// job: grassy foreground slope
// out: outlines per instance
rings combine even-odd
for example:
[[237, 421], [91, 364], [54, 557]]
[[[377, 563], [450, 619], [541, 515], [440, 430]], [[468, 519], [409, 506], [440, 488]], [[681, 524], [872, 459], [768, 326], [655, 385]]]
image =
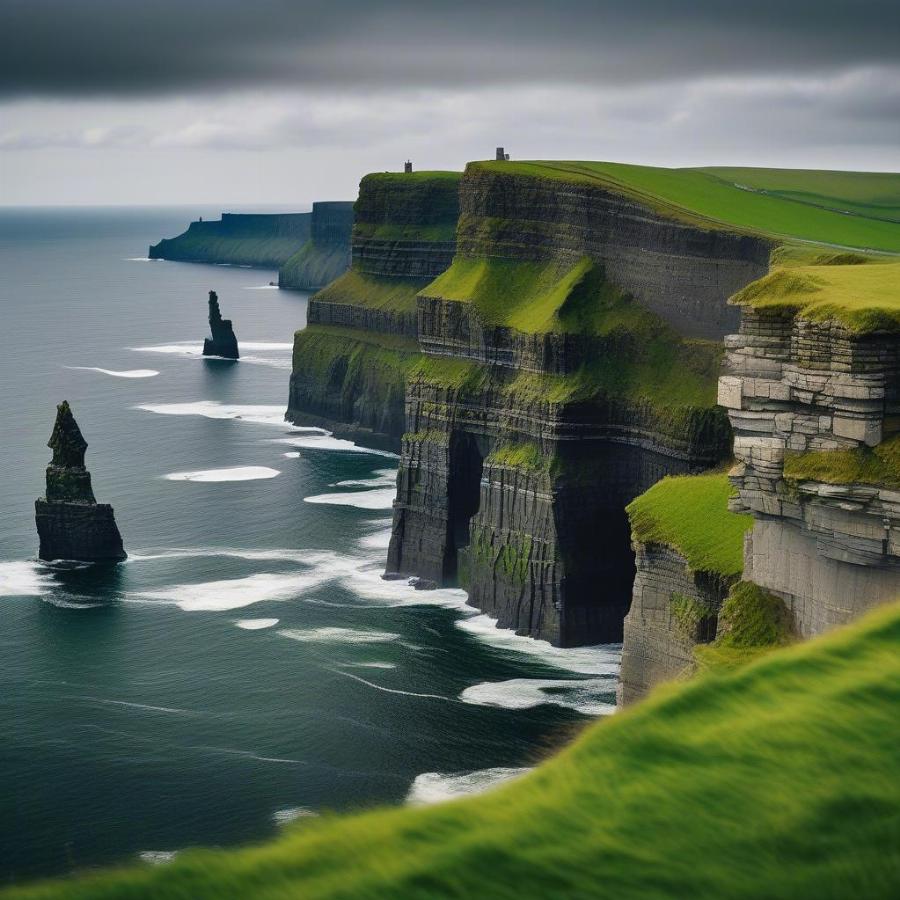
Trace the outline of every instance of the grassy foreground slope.
[[5, 892], [3, 898], [90, 900], [242, 897], [266, 900], [333, 898], [480, 898], [522, 900], [529, 898], [747, 898], [833, 900], [851, 897], [894, 898], [900, 887], [900, 785], [897, 748], [900, 744], [900, 605], [893, 604], [836, 633], [773, 653], [732, 673], [710, 674], [656, 691], [646, 702], [589, 728], [574, 744], [529, 775], [490, 794], [437, 807], [380, 811], [344, 818], [325, 818], [294, 827], [273, 843], [240, 851], [191, 851], [164, 867], [127, 869]]
[[639, 200], [666, 215], [711, 227], [723, 227], [780, 238], [790, 238], [843, 247], [900, 253], [900, 174], [766, 169], [674, 169], [605, 162], [532, 161], [526, 162], [472, 162], [469, 169], [535, 176], [610, 188]]

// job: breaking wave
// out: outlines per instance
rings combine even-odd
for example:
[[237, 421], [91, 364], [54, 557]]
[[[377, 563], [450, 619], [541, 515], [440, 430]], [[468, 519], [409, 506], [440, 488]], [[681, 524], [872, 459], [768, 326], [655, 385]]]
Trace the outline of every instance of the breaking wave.
[[613, 678], [597, 678], [578, 680], [561, 680], [517, 678], [499, 682], [484, 682], [465, 689], [459, 696], [462, 701], [469, 704], [499, 707], [516, 710], [527, 709], [544, 704], [550, 704], [573, 710], [588, 716], [608, 715], [615, 712], [615, 703], [605, 700], [616, 690]]

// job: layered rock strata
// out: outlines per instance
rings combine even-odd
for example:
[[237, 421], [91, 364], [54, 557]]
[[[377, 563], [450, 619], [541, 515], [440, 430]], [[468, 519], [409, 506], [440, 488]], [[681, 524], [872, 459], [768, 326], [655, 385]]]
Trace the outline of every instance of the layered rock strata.
[[349, 268], [351, 256], [351, 235], [354, 217], [353, 201], [324, 201], [313, 203], [310, 239], [280, 267], [278, 284], [280, 288], [306, 290], [318, 290], [337, 278]]
[[97, 503], [92, 489], [90, 474], [83, 463], [88, 444], [83, 437], [66, 400], [58, 406], [56, 422], [48, 444], [54, 453], [46, 472], [46, 496], [35, 501], [36, 524], [40, 542], [39, 557], [45, 560], [61, 559], [94, 562], [110, 562], [125, 559], [126, 555], [111, 505]]
[[522, 260], [575, 259], [586, 256], [604, 265], [608, 278], [686, 336], [719, 340], [737, 328], [740, 312], [726, 302], [731, 295], [768, 271], [771, 242], [762, 238], [692, 225], [658, 213], [651, 207], [599, 185], [504, 173], [502, 164], [478, 163], [468, 165], [461, 197], [458, 250], [462, 257], [492, 257]]
[[812, 321], [790, 311], [744, 307], [740, 332], [727, 338], [726, 373], [720, 380], [719, 401], [728, 411], [735, 433], [734, 454], [738, 462], [730, 475], [738, 494], [732, 507], [751, 512], [756, 520], [745, 547], [745, 577], [784, 599], [792, 613], [798, 633], [805, 638], [850, 620], [872, 605], [900, 596], [900, 490], [890, 485], [803, 476], [803, 461], [809, 453], [865, 452], [900, 431], [900, 336], [887, 331], [859, 332], [835, 320]]
[[[698, 472], [726, 456], [731, 436], [725, 415], [714, 408], [715, 346], [683, 341], [683, 335], [720, 338], [737, 319], [726, 296], [766, 271], [769, 247], [765, 241], [673, 223], [625, 198], [592, 188], [484, 172], [473, 165], [460, 183], [456, 260], [508, 264], [511, 278], [492, 274], [496, 297], [479, 300], [477, 278], [456, 277], [452, 297], [441, 289], [454, 250], [441, 227], [418, 218], [429, 206], [418, 187], [401, 176], [368, 176], [360, 186], [351, 271], [310, 301], [308, 330], [297, 335], [288, 417], [299, 422], [321, 414], [352, 427], [403, 423], [400, 470], [387, 569], [391, 575], [418, 576], [436, 584], [465, 584], [472, 604], [497, 617], [501, 625], [563, 645], [620, 640], [635, 570], [624, 506], [665, 474]], [[517, 266], [550, 263], [535, 294], [538, 305], [565, 298], [538, 323], [501, 318], [519, 303]], [[405, 386], [405, 410], [387, 410], [386, 397], [396, 404], [397, 386]], [[413, 230], [431, 239], [427, 248], [411, 248]], [[607, 295], [614, 295], [607, 318], [597, 318]], [[437, 191], [449, 210], [451, 195], [444, 183]], [[696, 388], [679, 392], [680, 374]], [[402, 296], [393, 289], [402, 283], [415, 290]]]
[[172, 239], [164, 239], [149, 248], [148, 254], [151, 259], [157, 259], [260, 267], [277, 269], [293, 256], [311, 237], [312, 213], [270, 214], [235, 214], [223, 213], [220, 220], [192, 222], [184, 233]]
[[239, 359], [239, 351], [237, 339], [234, 333], [231, 319], [222, 319], [216, 291], [209, 291], [208, 305], [209, 309], [209, 322], [211, 337], [204, 340], [203, 355], [234, 359]]

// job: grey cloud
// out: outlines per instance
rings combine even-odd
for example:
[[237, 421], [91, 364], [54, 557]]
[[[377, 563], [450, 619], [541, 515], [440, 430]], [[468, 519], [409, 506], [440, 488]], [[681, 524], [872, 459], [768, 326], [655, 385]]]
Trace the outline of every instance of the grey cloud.
[[757, 0], [738, 4], [719, 0], [555, 0], [457, 0], [453, 2], [398, 0], [378, 4], [356, 0], [293, 2], [286, 0], [140, 0], [0, 0], [0, 95], [11, 96], [129, 95], [220, 91], [254, 87], [301, 88], [371, 87], [410, 88], [533, 83], [624, 84], [725, 73], [825, 71], [843, 67], [886, 64], [900, 60], [900, 5], [894, 0]]

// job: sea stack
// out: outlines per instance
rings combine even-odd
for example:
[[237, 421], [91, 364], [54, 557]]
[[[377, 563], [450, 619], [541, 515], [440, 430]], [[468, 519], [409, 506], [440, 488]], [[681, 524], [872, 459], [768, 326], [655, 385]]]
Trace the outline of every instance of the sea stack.
[[48, 444], [53, 451], [53, 457], [46, 470], [46, 497], [35, 500], [36, 523], [40, 541], [39, 558], [46, 560], [64, 559], [94, 562], [109, 562], [123, 560], [127, 556], [111, 505], [96, 503], [91, 484], [91, 477], [84, 464], [84, 456], [88, 446], [66, 400], [58, 406], [56, 422]]
[[238, 344], [233, 329], [231, 320], [222, 319], [216, 292], [211, 290], [209, 294], [209, 324], [212, 337], [204, 340], [203, 356], [214, 356], [235, 359], [239, 358]]

